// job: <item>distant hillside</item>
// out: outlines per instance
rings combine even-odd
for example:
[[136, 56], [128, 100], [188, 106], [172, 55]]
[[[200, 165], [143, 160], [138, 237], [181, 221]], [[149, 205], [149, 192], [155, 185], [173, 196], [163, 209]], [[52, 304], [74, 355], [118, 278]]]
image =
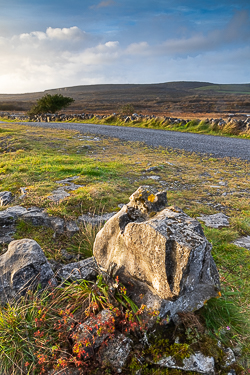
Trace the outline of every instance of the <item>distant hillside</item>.
[[77, 86], [54, 89], [42, 92], [19, 94], [4, 94], [0, 95], [0, 110], [11, 110], [14, 106], [18, 110], [28, 110], [37, 99], [48, 93], [51, 94], [59, 93], [75, 98], [75, 103], [70, 107], [73, 111], [110, 112], [117, 112], [125, 103], [132, 103], [137, 111], [146, 112], [159, 113], [180, 111], [203, 112], [250, 112], [250, 84], [215, 84], [207, 82], [194, 82], [182, 81], [153, 84], [109, 84]]

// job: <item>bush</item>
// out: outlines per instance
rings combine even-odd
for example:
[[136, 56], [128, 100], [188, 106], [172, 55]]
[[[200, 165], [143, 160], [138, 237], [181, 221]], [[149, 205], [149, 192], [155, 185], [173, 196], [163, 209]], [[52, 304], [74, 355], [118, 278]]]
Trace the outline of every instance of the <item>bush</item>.
[[62, 109], [68, 107], [73, 101], [74, 103], [74, 99], [70, 97], [64, 97], [63, 95], [59, 94], [52, 95], [48, 94], [46, 94], [46, 95], [38, 100], [36, 105], [34, 105], [28, 113], [31, 117], [32, 116], [39, 114], [50, 113], [54, 113]]

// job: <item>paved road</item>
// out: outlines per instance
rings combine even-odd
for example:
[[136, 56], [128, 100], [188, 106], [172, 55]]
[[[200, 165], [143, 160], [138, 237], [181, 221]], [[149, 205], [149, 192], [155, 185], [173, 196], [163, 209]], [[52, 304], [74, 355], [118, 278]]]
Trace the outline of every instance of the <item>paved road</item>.
[[235, 157], [250, 161], [250, 139], [242, 139], [189, 133], [185, 133], [170, 131], [158, 130], [142, 128], [125, 127], [89, 124], [63, 123], [26, 123], [27, 125], [62, 129], [72, 129], [80, 131], [82, 133], [88, 133], [92, 134], [118, 138], [128, 141], [136, 141], [145, 142], [147, 145], [155, 147], [162, 146], [168, 148], [179, 149], [194, 152], [211, 154], [217, 157]]

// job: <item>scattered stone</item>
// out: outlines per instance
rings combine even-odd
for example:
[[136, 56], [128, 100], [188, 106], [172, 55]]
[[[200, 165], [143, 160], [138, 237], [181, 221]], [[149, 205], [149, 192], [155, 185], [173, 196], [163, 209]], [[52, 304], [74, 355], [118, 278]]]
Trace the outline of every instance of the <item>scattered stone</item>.
[[107, 345], [100, 349], [98, 353], [101, 359], [101, 361], [102, 365], [111, 367], [119, 373], [121, 373], [122, 369], [125, 365], [129, 355], [131, 351], [131, 346], [132, 340], [122, 334], [117, 334], [116, 336], [108, 341]]
[[60, 249], [62, 250], [60, 251], [61, 255], [63, 258], [63, 259], [68, 260], [72, 260], [70, 259], [74, 258], [74, 255], [69, 253], [64, 249]]
[[196, 218], [204, 222], [207, 227], [215, 228], [218, 229], [229, 226], [228, 216], [222, 213], [216, 213], [218, 214], [208, 215], [202, 215], [199, 217]]
[[233, 242], [236, 246], [242, 247], [247, 249], [250, 250], [250, 236], [245, 236], [247, 237], [242, 237], [238, 239]]
[[235, 356], [233, 350], [230, 348], [226, 348], [228, 349], [224, 349], [225, 355], [223, 359], [224, 359], [225, 363], [223, 367], [227, 367], [231, 365], [236, 362]]
[[22, 220], [35, 226], [50, 226], [51, 224], [49, 216], [43, 211], [39, 210], [41, 209], [34, 208], [30, 210], [29, 210], [21, 216], [21, 218]]
[[3, 226], [7, 226], [12, 225], [15, 221], [15, 215], [12, 214], [5, 211], [1, 211], [0, 214], [0, 224], [3, 228]]
[[175, 320], [177, 312], [192, 311], [203, 306], [204, 302], [210, 298], [218, 295], [219, 287], [219, 276], [211, 254], [211, 245], [205, 237], [199, 222], [185, 214], [182, 210], [175, 207], [165, 208], [167, 201], [165, 192], [161, 192], [155, 195], [146, 190], [139, 188], [130, 198], [130, 203], [126, 205], [113, 217], [108, 221], [97, 235], [95, 240], [93, 252], [98, 265], [108, 273], [112, 268], [112, 272], [117, 274], [126, 287], [135, 303], [139, 305], [144, 304], [151, 308], [159, 310], [162, 317], [168, 314]]
[[62, 200], [70, 196], [71, 195], [63, 190], [59, 189], [52, 191], [52, 195], [50, 195], [49, 194], [48, 199], [56, 203], [58, 203]]
[[162, 177], [158, 176], [146, 176], [146, 178], [154, 180], [158, 180]]
[[29, 239], [23, 239], [21, 240], [13, 241], [9, 244], [7, 252], [0, 256], [0, 299], [1, 303], [5, 303], [25, 293], [28, 289], [36, 287], [39, 283], [43, 289], [50, 285], [52, 286], [56, 286], [56, 281], [52, 270], [41, 248], [36, 241]]
[[19, 199], [23, 199], [27, 194], [27, 188], [26, 187], [22, 187], [20, 188], [21, 194], [19, 197]]
[[192, 371], [208, 375], [213, 374], [214, 374], [214, 358], [205, 356], [200, 352], [196, 352], [196, 353], [190, 355], [190, 357], [186, 358], [183, 359], [183, 364], [182, 366], [177, 364], [175, 358], [171, 357], [171, 356], [160, 359], [156, 364], [160, 365], [162, 367], [173, 368], [188, 371]]
[[24, 214], [28, 212], [28, 211], [25, 207], [19, 206], [12, 206], [14, 207], [10, 207], [6, 209], [6, 212], [11, 214], [14, 215], [15, 218], [18, 218]]
[[79, 232], [79, 228], [77, 224], [75, 223], [77, 222], [71, 221], [67, 222], [66, 223], [66, 230], [68, 235], [71, 236], [72, 236], [78, 232]]
[[0, 245], [6, 245], [13, 241], [15, 239], [9, 235], [4, 235], [6, 236], [0, 236]]
[[55, 234], [62, 234], [64, 231], [64, 227], [65, 223], [63, 219], [62, 218], [54, 217], [52, 218], [50, 218], [50, 222], [52, 227], [55, 232]]
[[155, 172], [159, 171], [159, 169], [157, 166], [153, 166], [149, 168], [144, 171], [146, 172], [157, 171]]
[[106, 213], [101, 215], [97, 215], [88, 213], [89, 214], [84, 214], [78, 217], [78, 221], [79, 223], [88, 224], [95, 226], [103, 224], [116, 214], [117, 213], [113, 212], [111, 213]]
[[73, 340], [75, 343], [75, 347], [81, 346], [85, 351], [81, 353], [81, 357], [83, 360], [92, 357], [94, 354], [94, 349], [100, 347], [104, 340], [108, 338], [113, 330], [114, 324], [114, 320], [113, 313], [109, 310], [103, 310], [95, 316], [88, 318], [86, 322], [78, 326], [77, 330], [72, 336]]
[[0, 192], [0, 206], [5, 206], [11, 203], [11, 202], [13, 198], [13, 196], [11, 192], [7, 191], [2, 191], [4, 192]]
[[62, 281], [68, 280], [69, 279], [75, 281], [73, 280], [78, 280], [82, 279], [87, 280], [92, 280], [96, 277], [97, 273], [96, 268], [97, 270], [97, 266], [95, 261], [93, 257], [86, 259], [78, 262], [70, 263], [61, 267], [57, 272], [56, 276]]

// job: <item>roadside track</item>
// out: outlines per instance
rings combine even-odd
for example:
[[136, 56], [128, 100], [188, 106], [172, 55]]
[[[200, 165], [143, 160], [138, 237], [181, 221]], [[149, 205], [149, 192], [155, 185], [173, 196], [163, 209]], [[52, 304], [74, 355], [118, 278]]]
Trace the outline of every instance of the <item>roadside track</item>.
[[51, 128], [77, 130], [84, 134], [89, 134], [102, 135], [108, 137], [118, 138], [125, 141], [135, 141], [142, 142], [148, 145], [148, 146], [157, 147], [161, 146], [165, 148], [177, 149], [186, 151], [211, 155], [216, 157], [220, 157], [241, 158], [239, 159], [250, 161], [250, 139], [245, 139], [190, 133], [185, 133], [173, 131], [132, 127], [124, 127], [103, 125], [82, 123], [51, 123], [41, 122], [37, 123], [29, 122], [22, 122], [19, 124], [47, 128]]

